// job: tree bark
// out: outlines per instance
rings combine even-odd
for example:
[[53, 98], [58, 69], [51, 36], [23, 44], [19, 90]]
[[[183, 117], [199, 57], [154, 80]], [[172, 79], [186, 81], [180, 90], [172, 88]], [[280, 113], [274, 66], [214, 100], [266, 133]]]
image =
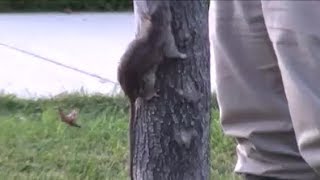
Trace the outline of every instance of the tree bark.
[[[176, 43], [180, 51], [187, 53], [188, 57], [186, 60], [168, 60], [159, 67], [157, 74], [157, 81], [156, 86], [160, 91], [159, 93], [160, 97], [141, 103], [137, 108], [136, 114], [135, 141], [133, 160], [133, 178], [136, 180], [204, 180], [209, 179], [209, 131], [211, 115], [211, 101], [210, 58], [210, 52], [208, 26], [208, 1], [172, 1], [170, 3], [170, 8], [173, 16], [172, 29], [175, 37]], [[143, 0], [146, 1], [155, 1], [153, 0]]]

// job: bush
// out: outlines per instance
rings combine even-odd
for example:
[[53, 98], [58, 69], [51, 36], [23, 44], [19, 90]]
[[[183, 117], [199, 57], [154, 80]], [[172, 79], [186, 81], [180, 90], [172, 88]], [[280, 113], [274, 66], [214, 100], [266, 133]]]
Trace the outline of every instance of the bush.
[[69, 9], [75, 11], [119, 11], [128, 10], [132, 9], [133, 3], [132, 5], [132, 0], [0, 0], [0, 12], [19, 11], [27, 12], [44, 11], [63, 11]]

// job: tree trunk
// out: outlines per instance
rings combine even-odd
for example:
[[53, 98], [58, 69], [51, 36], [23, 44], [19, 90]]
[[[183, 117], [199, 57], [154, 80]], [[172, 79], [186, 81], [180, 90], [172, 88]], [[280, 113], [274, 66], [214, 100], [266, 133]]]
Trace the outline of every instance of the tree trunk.
[[[209, 179], [209, 125], [211, 117], [210, 51], [208, 27], [208, 1], [172, 1], [170, 3], [170, 7], [173, 17], [172, 28], [178, 48], [182, 52], [186, 52], [189, 57], [185, 60], [168, 60], [158, 68], [156, 86], [160, 91], [159, 93], [160, 97], [141, 103], [136, 112], [135, 142], [133, 160], [133, 175], [135, 180], [204, 180]], [[151, 2], [155, 0], [143, 0]], [[135, 14], [138, 21], [139, 17]]]

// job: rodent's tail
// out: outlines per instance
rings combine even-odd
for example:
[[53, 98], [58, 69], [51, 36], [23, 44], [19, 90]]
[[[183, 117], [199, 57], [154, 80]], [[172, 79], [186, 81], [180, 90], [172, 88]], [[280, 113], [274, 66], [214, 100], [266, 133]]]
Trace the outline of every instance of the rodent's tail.
[[129, 137], [130, 143], [129, 141], [130, 149], [129, 157], [130, 159], [129, 167], [130, 175], [130, 179], [133, 180], [133, 159], [135, 152], [134, 154], [135, 144], [135, 124], [136, 126], [135, 117], [135, 109], [136, 111], [135, 104], [135, 99], [130, 99], [130, 116], [129, 133]]
[[72, 124], [71, 125], [71, 126], [79, 128], [81, 128], [81, 126], [75, 123], [74, 123]]

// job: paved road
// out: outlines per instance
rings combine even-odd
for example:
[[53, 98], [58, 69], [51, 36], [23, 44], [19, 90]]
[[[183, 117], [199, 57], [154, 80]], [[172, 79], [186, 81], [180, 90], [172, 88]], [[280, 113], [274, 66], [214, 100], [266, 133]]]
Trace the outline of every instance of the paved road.
[[[97, 74], [116, 82], [116, 69], [118, 62], [120, 56], [127, 44], [134, 37], [134, 15], [129, 11], [128, 13], [77, 13], [73, 14], [55, 13], [46, 13], [0, 14], [0, 43], [6, 44], [56, 61], [88, 72]], [[79, 91], [81, 88], [90, 93], [94, 92], [111, 93], [115, 85], [111, 83], [102, 83], [97, 79], [56, 65], [37, 58], [0, 45], [0, 89], [7, 93], [14, 93], [22, 97], [42, 97], [53, 96], [62, 92], [66, 92]]]

